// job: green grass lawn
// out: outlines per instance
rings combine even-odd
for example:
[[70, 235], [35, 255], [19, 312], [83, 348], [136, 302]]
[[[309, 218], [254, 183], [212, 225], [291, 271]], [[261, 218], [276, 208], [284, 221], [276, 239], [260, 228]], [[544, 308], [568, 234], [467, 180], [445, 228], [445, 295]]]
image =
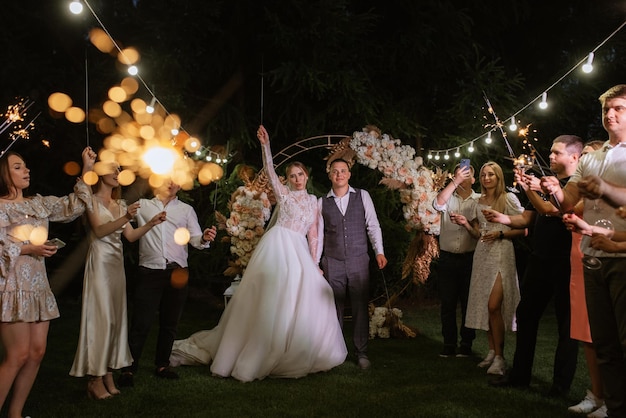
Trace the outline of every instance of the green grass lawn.
[[[479, 331], [474, 348], [477, 354], [476, 358], [440, 358], [438, 354], [441, 346], [438, 306], [405, 306], [403, 310], [405, 323], [419, 329], [420, 335], [411, 339], [371, 339], [369, 351], [372, 368], [363, 372], [356, 367], [352, 358], [333, 370], [299, 379], [267, 379], [244, 384], [235, 380], [212, 377], [207, 367], [180, 367], [181, 380], [163, 381], [153, 376], [154, 330], [149, 341], [133, 388], [124, 388], [122, 394], [106, 401], [93, 401], [86, 399], [86, 379], [72, 378], [68, 373], [72, 363], [79, 331], [80, 307], [76, 302], [60, 301], [62, 317], [52, 322], [49, 338], [48, 350], [39, 375], [23, 413], [32, 417], [353, 417], [550, 417], [568, 416], [566, 407], [577, 402], [584, 396], [588, 383], [585, 365], [581, 350], [576, 378], [568, 399], [553, 399], [542, 396], [549, 389], [556, 328], [554, 316], [550, 307], [546, 314], [540, 332], [532, 386], [530, 390], [500, 389], [488, 387], [486, 371], [475, 366], [486, 350], [486, 334]], [[196, 330], [210, 328], [215, 325], [221, 311], [214, 303], [190, 299], [181, 321], [180, 336], [184, 338]], [[508, 334], [506, 358], [512, 362], [515, 339], [514, 334]], [[5, 407], [1, 416], [7, 416]]]

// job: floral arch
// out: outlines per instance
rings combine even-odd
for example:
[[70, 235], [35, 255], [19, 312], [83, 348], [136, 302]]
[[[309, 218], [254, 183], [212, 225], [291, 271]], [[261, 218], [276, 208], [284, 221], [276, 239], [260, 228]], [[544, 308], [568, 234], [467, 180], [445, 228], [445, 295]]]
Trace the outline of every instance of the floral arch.
[[[430, 274], [430, 262], [439, 255], [439, 250], [435, 236], [439, 234], [440, 215], [431, 205], [438, 191], [444, 184], [447, 174], [438, 169], [434, 172], [425, 166], [421, 157], [416, 156], [413, 148], [371, 126], [367, 126], [361, 131], [354, 132], [352, 136], [338, 135], [323, 135], [308, 138], [295, 142], [274, 155], [274, 166], [278, 167], [298, 155], [311, 150], [322, 148], [328, 149], [327, 165], [338, 157], [350, 162], [355, 161], [372, 169], [377, 169], [384, 175], [380, 183], [391, 189], [399, 190], [407, 230], [416, 232], [403, 265], [402, 278], [411, 276], [414, 283], [424, 283]], [[262, 170], [253, 178], [245, 171], [240, 176], [244, 183], [232, 195], [228, 206], [230, 213], [228, 218], [217, 212], [219, 228], [225, 230], [228, 235], [225, 239], [230, 242], [230, 250], [234, 257], [224, 274], [231, 276], [242, 274], [246, 267], [252, 252], [264, 232], [264, 227], [270, 215], [273, 198], [266, 174]]]

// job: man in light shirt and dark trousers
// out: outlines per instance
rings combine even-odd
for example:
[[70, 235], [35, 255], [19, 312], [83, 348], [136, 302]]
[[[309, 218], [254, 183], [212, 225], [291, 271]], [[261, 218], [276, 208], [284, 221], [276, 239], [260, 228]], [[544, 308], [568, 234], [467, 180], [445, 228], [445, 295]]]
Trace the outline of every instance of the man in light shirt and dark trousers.
[[[176, 243], [181, 239], [175, 239], [176, 230], [186, 229], [189, 233], [189, 244], [200, 250], [209, 248], [216, 235], [216, 226], [201, 230], [196, 213], [191, 206], [177, 199], [177, 195], [181, 187], [170, 180], [154, 190], [154, 199], [140, 199], [140, 207], [136, 215], [136, 220], [139, 226], [147, 222], [157, 213], [166, 211], [166, 221], [153, 228], [139, 240], [139, 273], [133, 297], [133, 310], [129, 335], [129, 344], [134, 364], [123, 370], [118, 382], [120, 386], [132, 386], [134, 375], [137, 371], [140, 358], [154, 319], [158, 311], [159, 325], [155, 358], [155, 373], [157, 377], [168, 379], [176, 379], [180, 376], [169, 367], [169, 359], [178, 324], [188, 292], [187, 273], [188, 261], [188, 250], [187, 243]], [[184, 280], [176, 280], [180, 275]]]
[[[473, 191], [472, 186], [475, 181], [473, 167], [469, 166], [462, 167], [457, 165], [454, 172], [454, 176], [445, 188], [440, 191], [433, 203], [433, 207], [441, 213], [441, 226], [439, 239], [440, 255], [437, 265], [438, 281], [438, 286], [441, 302], [441, 318], [443, 342], [443, 348], [439, 355], [443, 357], [466, 357], [472, 355], [472, 345], [475, 338], [475, 330], [465, 327], [465, 321], [474, 252], [479, 234], [473, 227], [471, 223], [479, 194]], [[461, 307], [461, 316], [460, 333], [457, 324], [457, 308], [460, 301]], [[460, 342], [457, 352], [458, 332], [460, 336]]]

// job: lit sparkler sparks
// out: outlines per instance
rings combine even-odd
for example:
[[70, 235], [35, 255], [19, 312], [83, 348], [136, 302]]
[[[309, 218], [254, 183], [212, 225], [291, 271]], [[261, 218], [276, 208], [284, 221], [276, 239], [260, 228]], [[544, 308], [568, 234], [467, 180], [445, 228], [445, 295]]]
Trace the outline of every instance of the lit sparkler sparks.
[[29, 99], [25, 99], [21, 98], [16, 104], [8, 106], [7, 112], [3, 115], [5, 119], [0, 124], [0, 135], [4, 132], [15, 123], [18, 123], [24, 120], [24, 118], [27, 114], [27, 110], [35, 103]]
[[16, 129], [9, 134], [11, 140], [5, 149], [0, 152], [0, 157], [4, 155], [20, 138], [27, 139], [29, 138], [30, 132], [34, 127], [34, 122], [39, 116], [41, 112], [34, 116], [30, 122], [26, 126], [22, 126], [20, 122], [22, 122], [27, 114], [27, 110], [35, 103], [27, 99], [21, 99], [17, 104], [9, 106], [5, 116], [6, 119], [0, 124], [0, 134], [5, 131], [14, 124], [16, 124]]

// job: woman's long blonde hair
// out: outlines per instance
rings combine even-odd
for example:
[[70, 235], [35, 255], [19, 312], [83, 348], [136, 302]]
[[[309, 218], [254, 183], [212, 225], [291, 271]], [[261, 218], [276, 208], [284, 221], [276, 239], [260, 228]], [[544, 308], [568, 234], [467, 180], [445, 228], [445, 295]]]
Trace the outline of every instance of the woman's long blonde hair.
[[[497, 181], [496, 186], [494, 192], [494, 201], [492, 205], [492, 209], [499, 212], [504, 213], [506, 206], [506, 190], [502, 168], [494, 161], [487, 161], [481, 168], [479, 174], [479, 179], [482, 179], [483, 170], [487, 167], [491, 167], [496, 175]], [[486, 196], [486, 191], [483, 187], [482, 180], [481, 183], [481, 192], [483, 196]]]

